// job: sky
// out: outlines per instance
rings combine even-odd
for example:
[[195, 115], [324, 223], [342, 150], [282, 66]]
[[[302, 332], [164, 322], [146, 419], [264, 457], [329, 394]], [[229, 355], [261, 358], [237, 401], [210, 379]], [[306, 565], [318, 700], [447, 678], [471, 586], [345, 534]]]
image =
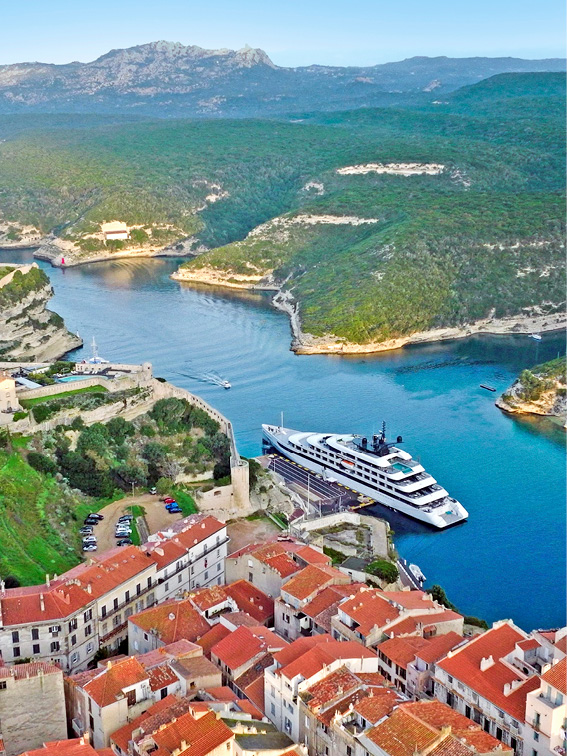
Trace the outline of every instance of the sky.
[[161, 39], [212, 48], [240, 48], [246, 44], [264, 49], [276, 64], [286, 66], [308, 65], [313, 63], [339, 65], [369, 65], [398, 60], [415, 55], [464, 57], [473, 55], [536, 58], [565, 56], [565, 3], [560, 0], [361, 0], [198, 0], [21, 0], [0, 0], [0, 64], [34, 61], [57, 63], [92, 60], [111, 49], [128, 47]]

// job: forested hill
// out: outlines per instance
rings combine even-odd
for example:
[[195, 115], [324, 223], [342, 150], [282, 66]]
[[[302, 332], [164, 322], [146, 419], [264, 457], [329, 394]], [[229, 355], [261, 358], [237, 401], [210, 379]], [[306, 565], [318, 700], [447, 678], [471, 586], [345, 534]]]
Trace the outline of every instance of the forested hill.
[[564, 309], [563, 195], [564, 191], [564, 76], [555, 74], [503, 74], [441, 98], [430, 92], [427, 104], [403, 108], [369, 108], [331, 113], [306, 113], [288, 120], [125, 120], [86, 115], [0, 116], [0, 223], [29, 225], [61, 235], [87, 253], [96, 246], [101, 221], [120, 220], [137, 227], [135, 235], [169, 243], [191, 235], [196, 244], [212, 249], [189, 264], [187, 271], [213, 270], [219, 278], [282, 281], [297, 301], [304, 329], [319, 336], [329, 334], [361, 344], [439, 327], [463, 325], [483, 318], [555, 313]]
[[437, 97], [502, 72], [565, 71], [565, 61], [560, 59], [526, 60], [515, 58], [485, 58], [414, 57], [402, 61], [366, 67], [313, 66], [288, 68], [275, 65], [263, 50], [246, 47], [239, 50], [206, 50], [196, 46], [161, 41], [125, 49], [113, 50], [92, 62], [61, 65], [30, 63], [0, 66], [0, 113], [28, 112], [129, 113], [161, 117], [249, 117], [282, 115], [299, 110], [333, 110], [359, 107], [401, 105], [411, 102], [428, 102], [432, 93]]

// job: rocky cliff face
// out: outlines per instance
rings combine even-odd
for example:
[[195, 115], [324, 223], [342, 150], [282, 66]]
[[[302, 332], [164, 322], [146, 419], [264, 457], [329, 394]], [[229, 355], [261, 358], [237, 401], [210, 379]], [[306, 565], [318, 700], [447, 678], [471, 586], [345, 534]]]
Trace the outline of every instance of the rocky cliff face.
[[561, 418], [567, 422], [567, 380], [565, 372], [565, 357], [540, 365], [529, 370], [524, 370], [511, 387], [496, 401], [496, 405], [504, 411], [515, 414], [531, 414]]
[[563, 71], [566, 63], [558, 59], [532, 61], [510, 58], [474, 58], [462, 59], [417, 57], [398, 62], [368, 67], [348, 67], [318, 66], [287, 68], [276, 66], [263, 50], [246, 46], [239, 50], [209, 50], [193, 45], [159, 41], [126, 49], [113, 50], [91, 62], [60, 65], [29, 63], [0, 66], [0, 112], [42, 111], [53, 112], [133, 112], [137, 115], [179, 116], [212, 115], [236, 116], [291, 112], [306, 109], [330, 110], [364, 106], [390, 104], [405, 93], [424, 93], [430, 101], [430, 92], [447, 92], [502, 72], [537, 71]]
[[47, 304], [53, 293], [48, 277], [35, 265], [26, 266], [15, 274], [15, 280], [4, 283], [0, 279], [0, 360], [33, 360], [40, 361], [57, 359], [70, 350], [82, 345], [82, 339], [70, 333], [59, 315], [47, 309]]

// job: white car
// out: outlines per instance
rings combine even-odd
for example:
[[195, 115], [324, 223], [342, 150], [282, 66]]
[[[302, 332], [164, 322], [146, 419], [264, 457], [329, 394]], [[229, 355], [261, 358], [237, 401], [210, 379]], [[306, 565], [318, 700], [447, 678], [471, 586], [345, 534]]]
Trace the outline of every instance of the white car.
[[85, 552], [89, 552], [96, 551], [97, 549], [97, 545], [95, 544], [83, 544], [82, 551]]

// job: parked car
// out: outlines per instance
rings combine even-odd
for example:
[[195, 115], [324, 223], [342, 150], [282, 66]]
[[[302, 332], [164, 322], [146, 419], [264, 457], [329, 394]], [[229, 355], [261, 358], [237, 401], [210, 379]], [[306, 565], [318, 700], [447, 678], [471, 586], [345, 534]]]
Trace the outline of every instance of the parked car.
[[133, 519], [133, 515], [129, 514], [125, 515], [119, 516], [118, 523], [127, 523], [132, 521]]
[[84, 525], [97, 525], [99, 521], [97, 519], [91, 518], [90, 516], [84, 519]]
[[96, 551], [97, 549], [97, 545], [95, 544], [83, 544], [82, 551], [85, 552], [89, 552]]
[[130, 545], [133, 543], [131, 539], [129, 538], [123, 538], [117, 542], [117, 546], [121, 546]]
[[175, 499], [171, 497], [164, 497], [163, 500], [164, 503], [167, 504], [175, 502]]
[[93, 533], [93, 528], [92, 526], [88, 526], [84, 525], [86, 526], [81, 527], [79, 531], [80, 534], [88, 535]]
[[104, 519], [104, 516], [98, 513], [89, 513], [88, 516], [88, 518], [96, 519], [96, 520], [100, 521]]
[[154, 487], [153, 487], [149, 489], [149, 493], [152, 495], [156, 495], [157, 493], [157, 489]]
[[119, 530], [115, 531], [115, 538], [119, 539], [124, 537], [128, 537], [131, 535], [132, 531], [131, 529], [122, 529], [124, 530]]
[[182, 513], [182, 509], [177, 505], [174, 506], [168, 507], [167, 506], [167, 511], [170, 513]]
[[84, 538], [83, 539], [83, 545], [88, 544], [97, 544], [97, 540], [96, 537], [92, 536], [88, 536]]
[[165, 508], [168, 509], [173, 506], [179, 506], [177, 502], [174, 500], [165, 504]]

